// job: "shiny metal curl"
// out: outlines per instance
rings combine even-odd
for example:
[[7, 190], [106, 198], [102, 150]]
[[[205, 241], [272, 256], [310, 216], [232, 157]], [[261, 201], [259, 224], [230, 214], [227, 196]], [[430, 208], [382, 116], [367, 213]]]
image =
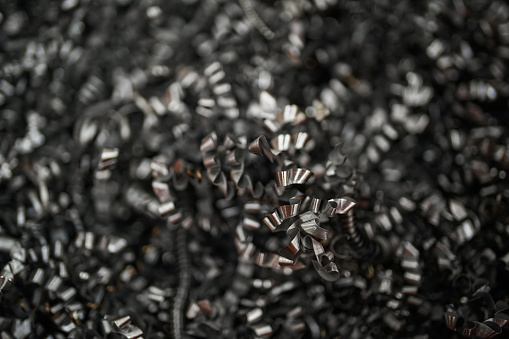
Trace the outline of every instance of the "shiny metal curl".
[[310, 179], [313, 174], [310, 170], [299, 168], [284, 170], [276, 173], [276, 185], [279, 187], [286, 187], [292, 185], [297, 184], [301, 185], [306, 183]]

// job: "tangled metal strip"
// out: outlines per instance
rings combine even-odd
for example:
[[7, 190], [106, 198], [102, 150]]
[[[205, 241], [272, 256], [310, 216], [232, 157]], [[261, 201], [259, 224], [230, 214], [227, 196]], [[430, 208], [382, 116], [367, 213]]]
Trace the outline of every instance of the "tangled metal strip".
[[216, 61], [204, 68], [204, 74], [211, 88], [216, 100], [208, 98], [203, 98], [199, 100], [199, 107], [197, 107], [197, 112], [202, 115], [208, 117], [212, 117], [215, 112], [213, 110], [217, 106], [220, 110], [221, 114], [227, 118], [234, 119], [239, 117], [239, 108], [238, 110], [236, 99], [231, 90], [231, 85], [227, 82], [224, 81], [226, 74], [220, 62]]
[[253, 216], [249, 215], [260, 211], [261, 207], [259, 202], [254, 201], [246, 204], [245, 207], [246, 216], [245, 216], [242, 224], [237, 226], [235, 230], [235, 245], [242, 261], [245, 263], [250, 263], [254, 262], [257, 266], [270, 268], [276, 270], [280, 270], [283, 268], [289, 268], [293, 270], [301, 269], [305, 267], [296, 257], [283, 252], [279, 255], [262, 251], [252, 242], [251, 235], [245, 230], [257, 231], [261, 225]]
[[[293, 263], [301, 249], [301, 241], [303, 245], [302, 248], [312, 250], [317, 258], [311, 262], [320, 276], [327, 281], [336, 281], [339, 277], [339, 270], [334, 262], [334, 254], [330, 251], [325, 251], [322, 244], [314, 239], [326, 240], [329, 232], [319, 226], [319, 218], [311, 211], [301, 214], [303, 209], [307, 209], [310, 205], [314, 210], [318, 211], [317, 203], [319, 205], [318, 199], [312, 199], [301, 194], [298, 194], [290, 199], [290, 204], [280, 206], [272, 213], [267, 216], [263, 219], [264, 224], [273, 232], [277, 230], [284, 221], [300, 214], [299, 219], [290, 226], [286, 231], [290, 240], [284, 247], [281, 253]], [[297, 184], [301, 185], [306, 183], [311, 177], [313, 173], [308, 170], [298, 168], [281, 171], [276, 173], [276, 185], [279, 187], [285, 187]], [[301, 240], [300, 230], [301, 230], [307, 235]]]
[[[67, 333], [70, 338], [80, 337], [83, 330], [76, 326], [85, 319], [85, 305], [81, 303], [82, 298], [89, 300], [87, 307], [94, 309], [100, 308], [104, 292], [102, 284], [106, 283], [111, 275], [106, 267], [100, 267], [95, 274], [90, 273], [98, 284], [90, 288], [95, 290], [90, 295], [88, 286], [83, 286], [78, 290], [70, 280], [75, 270], [73, 263], [80, 261], [83, 257], [87, 257], [96, 244], [97, 239], [98, 248], [102, 253], [118, 254], [126, 247], [127, 243], [125, 239], [109, 236], [96, 237], [92, 232], [80, 232], [77, 236], [70, 249], [83, 250], [82, 254], [68, 259], [66, 249], [61, 241], [56, 241], [53, 245], [43, 244], [42, 246], [32, 247], [27, 250], [16, 241], [11, 243], [9, 239], [2, 239], [1, 243], [4, 249], [10, 248], [13, 259], [2, 272], [2, 287], [9, 287], [5, 285], [23, 271], [21, 278], [35, 288], [31, 296], [22, 296], [19, 302], [19, 310], [20, 314], [32, 311], [37, 309], [44, 293], [50, 293], [51, 308], [49, 304], [44, 310], [54, 321], [60, 331]], [[30, 325], [25, 324], [14, 330], [13, 335], [17, 337], [25, 337], [25, 331], [30, 329]], [[88, 272], [80, 272], [80, 279], [88, 280], [90, 277]], [[100, 336], [93, 330], [89, 330], [88, 337], [98, 338]], [[11, 263], [15, 260], [20, 261], [16, 266]], [[4, 302], [8, 302], [10, 296], [5, 297]]]
[[301, 199], [302, 195], [298, 196], [290, 198], [290, 204], [286, 205], [282, 205], [276, 208], [274, 212], [268, 215], [263, 219], [263, 223], [272, 231], [274, 231], [286, 220], [298, 215], [300, 211], [301, 205]]
[[[218, 147], [217, 134], [214, 131], [202, 140], [200, 147], [200, 151], [202, 152], [203, 160], [203, 164], [206, 169], [208, 178], [214, 185], [218, 187], [225, 197], [232, 197], [233, 193], [233, 189], [227, 179], [222, 168], [221, 160], [215, 152]], [[234, 145], [230, 143], [230, 139], [226, 137], [224, 145], [225, 149], [231, 149]]]
[[356, 221], [356, 211], [357, 202], [353, 199], [349, 197], [344, 197], [337, 199], [329, 200], [324, 213], [330, 216], [336, 214], [340, 214], [340, 221], [343, 231], [347, 235], [347, 239], [350, 245], [356, 254], [361, 257], [367, 257], [378, 258], [382, 253], [382, 249], [379, 243], [368, 238], [366, 236], [359, 228]]
[[[173, 339], [178, 339], [182, 338], [183, 334], [184, 310], [188, 293], [191, 278], [188, 255], [186, 233], [185, 227], [189, 228], [192, 219], [183, 215], [176, 207], [168, 184], [161, 181], [165, 179], [168, 180], [171, 176], [167, 169], [164, 157], [159, 157], [152, 163], [153, 177], [152, 187], [160, 202], [159, 213], [163, 216], [167, 216], [169, 222], [176, 225], [173, 233], [175, 255], [177, 262], [178, 285], [174, 296], [171, 315], [172, 335]], [[188, 185], [179, 184], [180, 181], [173, 175], [173, 185], [176, 190], [183, 191]]]
[[[284, 221], [300, 214], [299, 219], [286, 230], [289, 240], [281, 252], [289, 258], [295, 258], [301, 249], [300, 243], [314, 252], [317, 260], [312, 263], [321, 277], [329, 281], [336, 281], [339, 277], [339, 271], [334, 261], [334, 254], [330, 251], [325, 251], [322, 244], [314, 239], [326, 240], [328, 231], [319, 226], [319, 219], [314, 213], [321, 213], [329, 217], [340, 215], [340, 223], [352, 249], [359, 257], [379, 258], [387, 254], [387, 245], [382, 246], [380, 242], [369, 239], [358, 227], [355, 216], [356, 201], [349, 197], [328, 200], [321, 209], [321, 199], [306, 197], [300, 194], [290, 198], [290, 204], [279, 206], [275, 211], [264, 218], [263, 223], [273, 232], [279, 230]], [[290, 169], [276, 173], [276, 185], [283, 188], [295, 184], [304, 184], [309, 180], [313, 173], [304, 169]], [[308, 234], [302, 240], [299, 229]], [[303, 209], [311, 208], [311, 211], [301, 214]], [[305, 207], [301, 202], [306, 201]]]
[[313, 247], [313, 251], [316, 257], [316, 261], [314, 260], [312, 261], [313, 265], [318, 273], [324, 280], [332, 282], [337, 280], [340, 276], [339, 270], [334, 262], [334, 254], [330, 251], [325, 251], [322, 244], [315, 240], [316, 239], [311, 238]]
[[251, 198], [260, 199], [264, 192], [264, 186], [259, 182], [256, 183], [256, 187], [254, 187], [251, 177], [245, 173], [245, 150], [236, 148], [226, 155], [226, 161], [227, 165], [231, 167], [230, 173], [230, 177], [235, 185], [238, 195], [242, 195], [246, 192], [250, 194]]
[[[247, 192], [252, 197], [258, 199], [264, 194], [264, 186], [259, 181], [254, 186], [250, 175], [245, 172], [245, 143], [237, 140], [227, 135], [221, 145], [218, 144], [216, 132], [212, 132], [202, 140], [200, 149], [203, 159], [203, 164], [207, 172], [207, 176], [212, 183], [217, 186], [227, 199], [231, 199], [235, 192], [240, 196]], [[258, 137], [249, 147], [248, 151], [266, 155], [272, 161], [274, 160], [266, 139], [259, 142], [261, 143], [258, 147]], [[229, 171], [229, 181], [224, 171]]]
[[493, 317], [482, 322], [466, 320], [456, 312], [452, 311], [444, 312], [443, 316], [447, 327], [451, 330], [454, 330], [458, 332], [463, 336], [467, 338], [492, 338], [502, 333], [504, 327], [509, 324], [509, 319], [508, 308], [504, 308], [494, 313]]
[[246, 15], [249, 20], [254, 26], [267, 40], [271, 40], [275, 37], [275, 33], [267, 26], [256, 12], [252, 3], [251, 0], [239, 0], [239, 4], [240, 3]]
[[187, 249], [185, 229], [180, 227], [176, 231], [175, 241], [178, 270], [178, 284], [175, 296], [174, 297], [172, 313], [172, 333], [174, 339], [178, 339], [182, 338], [183, 326], [184, 310], [189, 289], [189, 286], [191, 278]]
[[[275, 211], [264, 218], [263, 221], [266, 226], [273, 231], [286, 220], [299, 214], [301, 207], [301, 202], [305, 202], [305, 196], [301, 194], [297, 194], [289, 200], [290, 204], [277, 207]], [[297, 184], [301, 185], [306, 183], [310, 179], [313, 174], [312, 172], [306, 169], [296, 168], [298, 169], [292, 169], [276, 172], [276, 186], [284, 189], [285, 187]], [[282, 194], [282, 190], [277, 193]]]

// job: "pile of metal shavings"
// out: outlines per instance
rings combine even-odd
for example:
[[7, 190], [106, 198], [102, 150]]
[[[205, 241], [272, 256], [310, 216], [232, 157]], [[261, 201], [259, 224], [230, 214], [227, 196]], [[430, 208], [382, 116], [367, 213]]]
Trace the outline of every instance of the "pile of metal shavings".
[[381, 338], [509, 338], [509, 254], [509, 5], [503, 0], [403, 1], [267, 0], [106, 0], [0, 1], [0, 338]]

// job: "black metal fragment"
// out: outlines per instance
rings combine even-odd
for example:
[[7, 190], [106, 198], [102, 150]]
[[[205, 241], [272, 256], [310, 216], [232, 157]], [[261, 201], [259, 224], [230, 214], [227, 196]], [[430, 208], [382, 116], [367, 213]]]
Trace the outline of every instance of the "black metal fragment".
[[509, 338], [509, 127], [509, 4], [499, 0], [362, 1], [162, 0], [42, 0], [16, 2], [0, 1], [0, 338], [288, 338]]

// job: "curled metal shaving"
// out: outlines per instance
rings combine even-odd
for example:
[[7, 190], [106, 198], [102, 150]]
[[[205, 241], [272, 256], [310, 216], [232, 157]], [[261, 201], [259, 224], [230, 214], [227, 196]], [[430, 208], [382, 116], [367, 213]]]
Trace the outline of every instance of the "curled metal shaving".
[[[200, 148], [203, 158], [203, 163], [207, 172], [207, 176], [212, 183], [218, 187], [225, 197], [231, 199], [235, 193], [239, 195], [243, 195], [247, 193], [252, 197], [259, 198], [264, 194], [264, 186], [259, 182], [254, 185], [250, 175], [245, 172], [245, 159], [246, 155], [245, 146], [238, 141], [227, 135], [221, 145], [218, 144], [216, 132], [213, 132], [206, 137], [202, 141]], [[249, 147], [249, 152], [259, 152], [260, 155], [265, 154], [272, 162], [274, 159], [269, 147], [265, 148], [264, 144], [268, 145], [266, 139], [259, 138], [251, 143]], [[228, 171], [230, 180], [229, 181], [224, 171]]]
[[282, 152], [291, 151], [291, 146], [296, 150], [303, 150], [307, 144], [311, 140], [311, 136], [305, 132], [300, 132], [292, 135], [288, 134], [280, 134], [276, 137], [271, 139], [271, 148], [278, 152]]
[[[0, 76], [0, 219], [2, 336], [7, 338], [56, 337], [109, 337], [116, 330], [103, 313], [130, 314], [147, 337], [162, 338], [172, 335], [171, 323], [179, 324], [182, 312], [174, 300], [182, 280], [179, 255], [177, 246], [188, 245], [190, 300], [200, 300], [200, 312], [185, 322], [187, 335], [207, 338], [275, 335], [279, 337], [447, 337], [449, 328], [470, 337], [495, 337], [507, 323], [507, 306], [494, 305], [488, 294], [507, 299], [508, 205], [507, 80], [509, 52], [509, 8], [504, 1], [433, 1], [424, 6], [407, 1], [377, 1], [374, 7], [345, 1], [183, 1], [179, 2], [120, 0], [107, 3], [69, 0], [58, 3], [47, 1], [3, 6], [0, 15]], [[303, 184], [279, 185], [270, 174], [273, 167], [279, 172], [308, 167], [315, 175]], [[316, 270], [332, 280], [331, 262], [336, 262], [341, 276], [329, 285], [313, 271], [292, 272], [313, 260]], [[439, 326], [437, 314], [446, 309], [446, 326]], [[268, 212], [273, 233], [260, 225]], [[205, 142], [200, 153], [198, 146], [211, 130], [218, 133]], [[357, 205], [348, 210], [346, 196], [355, 197]], [[478, 287], [480, 276], [497, 283]], [[264, 134], [250, 149], [248, 139]], [[177, 240], [175, 251], [169, 254], [167, 245]], [[249, 151], [269, 159], [254, 160]], [[182, 241], [176, 231], [184, 231], [187, 239]], [[387, 260], [379, 266], [375, 257]]]
[[292, 169], [276, 172], [276, 185], [279, 187], [285, 187], [297, 184], [301, 185], [306, 183], [310, 178], [314, 174], [309, 170], [300, 168]]
[[335, 281], [340, 277], [339, 271], [334, 261], [334, 254], [330, 251], [325, 251], [322, 244], [315, 240], [316, 239], [311, 238], [312, 245], [313, 249], [316, 259], [312, 261], [313, 265], [318, 273], [324, 280], [329, 281]]
[[495, 313], [494, 317], [481, 322], [466, 320], [457, 313], [455, 312], [444, 312], [443, 316], [447, 327], [451, 330], [454, 330], [458, 332], [463, 336], [467, 338], [492, 338], [502, 333], [503, 329], [508, 323], [506, 310], [502, 310]]
[[117, 329], [118, 333], [129, 339], [142, 339], [143, 337], [143, 332], [140, 328], [136, 326], [131, 323], [131, 317], [129, 316], [125, 316], [113, 320], [111, 321]]
[[188, 259], [186, 238], [185, 229], [179, 228], [176, 232], [175, 240], [178, 269], [178, 286], [173, 300], [172, 319], [172, 330], [173, 338], [176, 339], [182, 338], [183, 330], [183, 326], [184, 310], [188, 293], [191, 276], [190, 272]]
[[98, 171], [102, 171], [112, 169], [116, 164], [118, 160], [119, 152], [120, 151], [116, 148], [105, 148], [101, 153], [100, 161], [98, 165]]
[[256, 12], [253, 5], [250, 0], [239, 0], [239, 4], [240, 3], [246, 15], [249, 20], [253, 25], [267, 40], [271, 40], [275, 37], [275, 33], [267, 26]]
[[[173, 196], [170, 192], [170, 187], [167, 183], [159, 181], [162, 178], [170, 179], [172, 176], [165, 176], [168, 172], [165, 168], [165, 163], [164, 158], [159, 157], [152, 166], [154, 179], [152, 183], [152, 187], [160, 202], [159, 213], [167, 218], [168, 222], [177, 225], [173, 233], [175, 251], [175, 255], [177, 259], [178, 284], [174, 295], [171, 315], [172, 337], [176, 339], [182, 338], [184, 322], [184, 310], [187, 299], [191, 277], [188, 257], [186, 231], [185, 228], [189, 228], [192, 218], [186, 215], [176, 208]], [[176, 179], [177, 174], [183, 175], [182, 165], [182, 161], [179, 159], [173, 167], [173, 186], [177, 191], [182, 191], [186, 189], [187, 185], [187, 180], [182, 185], [182, 180]]]
[[254, 141], [250, 143], [249, 148], [249, 152], [258, 155], [262, 155], [266, 157], [271, 162], [275, 161], [274, 160], [274, 156], [271, 151], [269, 144], [265, 136], [261, 135], [262, 136], [257, 137]]

